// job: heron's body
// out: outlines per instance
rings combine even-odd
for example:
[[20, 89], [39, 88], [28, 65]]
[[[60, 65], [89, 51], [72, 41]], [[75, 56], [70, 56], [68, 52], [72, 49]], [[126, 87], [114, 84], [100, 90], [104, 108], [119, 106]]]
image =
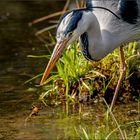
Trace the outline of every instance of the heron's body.
[[100, 25], [101, 30], [105, 30], [104, 29], [115, 35], [115, 37], [118, 36], [118, 42], [121, 43], [128, 43], [128, 42], [140, 39], [140, 0], [98, 0], [92, 1], [94, 7], [95, 6], [101, 6], [109, 9], [121, 18], [121, 19], [116, 18], [116, 17], [109, 12], [105, 10], [101, 9], [94, 9], [93, 13], [94, 13], [98, 20]]
[[[140, 0], [134, 0], [128, 3], [124, 2], [127, 0], [118, 1], [120, 0], [103, 0], [97, 1], [87, 0], [91, 4], [87, 5], [91, 7], [98, 6], [104, 7], [109, 9], [121, 18], [119, 19], [117, 18], [112, 14], [108, 11], [103, 9], [96, 9], [92, 8], [91, 10], [86, 9], [76, 10], [66, 13], [66, 15], [62, 18], [58, 27], [57, 33], [59, 33], [65, 30], [65, 32], [69, 32], [69, 30], [73, 30], [70, 28], [76, 28], [75, 23], [78, 24], [82, 24], [78, 26], [82, 28], [80, 28], [80, 38], [81, 38], [81, 34], [85, 33], [86, 31], [86, 35], [85, 37], [88, 36], [88, 39], [84, 39], [84, 34], [82, 37], [83, 41], [80, 39], [81, 45], [81, 50], [84, 50], [83, 53], [87, 59], [94, 60], [96, 61], [101, 59], [111, 52], [116, 48], [123, 44], [125, 44], [132, 41], [140, 39]], [[88, 41], [87, 51], [82, 46], [86, 47], [84, 43], [84, 45], [81, 44], [86, 40]], [[129, 12], [127, 10], [128, 8]]]
[[[43, 77], [40, 84], [42, 84], [48, 76], [51, 70], [54, 66], [56, 62], [61, 55], [64, 49], [75, 40], [79, 38], [81, 50], [87, 60], [96, 61], [100, 60], [110, 53], [116, 48], [131, 41], [140, 40], [140, 0], [86, 0], [86, 8], [81, 9], [77, 9], [67, 12], [60, 20], [58, 26], [56, 35], [57, 43], [47, 67]], [[115, 98], [116, 98], [119, 88], [123, 78], [124, 78], [125, 68], [123, 53], [123, 49], [120, 49], [121, 59], [122, 63], [121, 64], [123, 71], [121, 74], [120, 79], [116, 88], [115, 94]], [[103, 7], [112, 11], [114, 14], [104, 9], [98, 7]], [[115, 101], [112, 101], [113, 103], [111, 106], [111, 109]]]

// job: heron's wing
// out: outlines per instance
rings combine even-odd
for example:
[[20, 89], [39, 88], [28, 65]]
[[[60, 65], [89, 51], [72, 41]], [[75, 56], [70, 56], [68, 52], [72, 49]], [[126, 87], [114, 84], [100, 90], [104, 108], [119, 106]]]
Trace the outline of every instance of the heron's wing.
[[119, 0], [118, 6], [119, 12], [120, 15], [123, 20], [127, 22], [132, 24], [136, 23], [139, 15], [139, 6], [140, 0]]

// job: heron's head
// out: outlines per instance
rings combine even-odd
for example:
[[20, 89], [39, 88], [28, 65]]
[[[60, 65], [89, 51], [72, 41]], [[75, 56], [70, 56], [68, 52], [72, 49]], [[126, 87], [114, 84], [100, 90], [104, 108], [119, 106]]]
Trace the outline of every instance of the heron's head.
[[51, 71], [55, 65], [57, 61], [62, 54], [65, 49], [69, 45], [75, 40], [82, 34], [83, 34], [88, 26], [87, 24], [86, 18], [83, 18], [84, 14], [87, 11], [79, 9], [81, 10], [75, 10], [68, 12], [61, 17], [59, 22], [56, 34], [56, 38], [57, 42], [55, 47], [54, 49], [51, 57], [44, 73], [42, 79], [40, 83], [40, 85], [43, 85], [45, 81], [49, 75]]
[[65, 14], [60, 18], [60, 22], [59, 22], [56, 34], [57, 43], [65, 42], [66, 41], [67, 43], [67, 47], [70, 44], [80, 36], [83, 31], [82, 29], [82, 25], [83, 19], [82, 19], [84, 11], [82, 10], [74, 10], [69, 12], [68, 12]]

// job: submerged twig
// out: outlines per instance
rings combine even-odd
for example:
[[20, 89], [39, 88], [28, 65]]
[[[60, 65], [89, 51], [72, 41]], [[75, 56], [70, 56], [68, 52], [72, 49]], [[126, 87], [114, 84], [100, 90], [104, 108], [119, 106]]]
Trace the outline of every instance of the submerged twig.
[[78, 0], [76, 0], [76, 4], [77, 8], [80, 8], [80, 5]]
[[67, 10], [70, 3], [70, 0], [67, 0], [65, 5], [63, 9], [63, 12], [67, 12], [65, 11]]
[[32, 115], [37, 115], [39, 111], [38, 107], [34, 106], [33, 107], [32, 111], [29, 115], [25, 120], [25, 124], [24, 124], [26, 127], [26, 124], [29, 118], [31, 118]]
[[41, 22], [45, 20], [49, 20], [47, 19], [58, 16], [66, 12], [64, 11], [58, 11], [60, 12], [53, 13], [49, 15], [36, 19], [29, 23], [29, 26], [33, 26], [31, 25]]
[[36, 32], [35, 35], [37, 36], [43, 33], [44, 32], [48, 31], [57, 27], [57, 24], [50, 26], [42, 29]]

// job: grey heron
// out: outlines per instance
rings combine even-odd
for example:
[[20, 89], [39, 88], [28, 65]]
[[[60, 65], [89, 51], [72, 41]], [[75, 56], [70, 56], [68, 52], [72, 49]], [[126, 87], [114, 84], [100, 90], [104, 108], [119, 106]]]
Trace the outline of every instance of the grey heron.
[[115, 49], [119, 47], [120, 53], [120, 76], [115, 91], [110, 108], [112, 110], [120, 88], [122, 82], [125, 76], [126, 66], [124, 54], [123, 49], [123, 45], [132, 41], [139, 40], [140, 38], [140, 0], [86, 0], [86, 7], [81, 9], [75, 9], [71, 11], [65, 13], [60, 19], [57, 30], [56, 35], [57, 42], [47, 66], [42, 78], [40, 85], [42, 85], [50, 73], [50, 72], [54, 66], [64, 50], [75, 40], [79, 37], [80, 47], [82, 52], [86, 59], [93, 61], [99, 61], [110, 53]]

